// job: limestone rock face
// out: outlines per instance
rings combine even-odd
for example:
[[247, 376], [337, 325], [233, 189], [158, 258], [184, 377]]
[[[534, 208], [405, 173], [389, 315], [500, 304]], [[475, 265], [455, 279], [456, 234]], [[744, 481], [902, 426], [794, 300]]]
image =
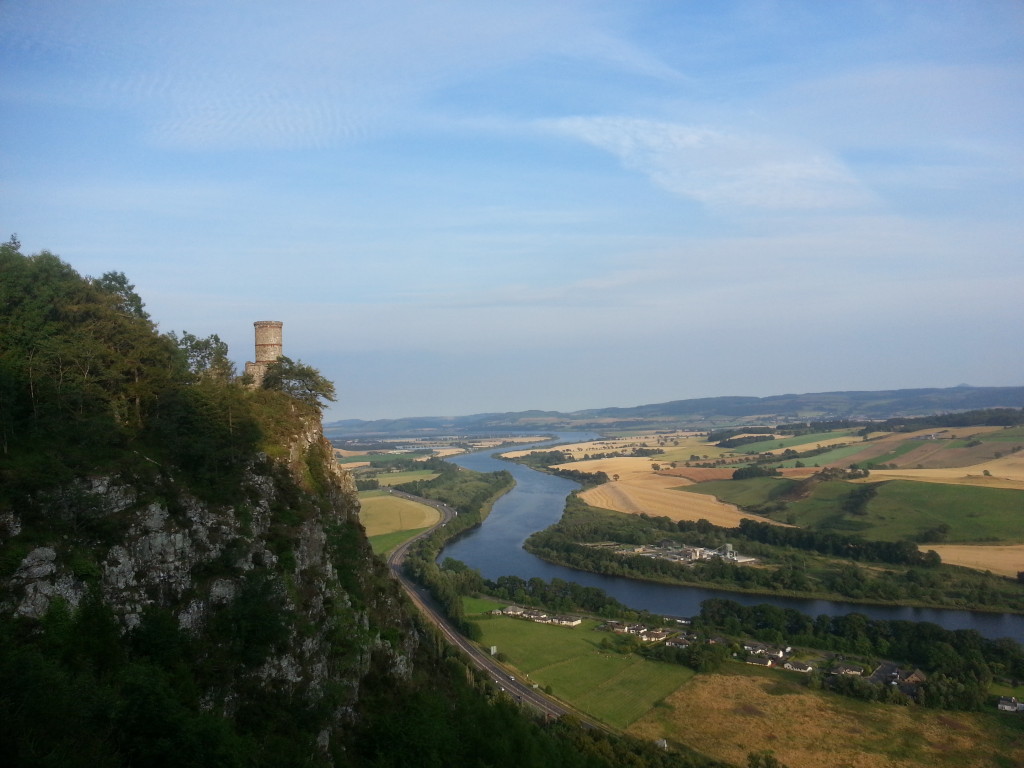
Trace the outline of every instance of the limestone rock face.
[[[38, 500], [34, 519], [47, 515], [67, 521], [105, 522], [104, 535], [67, 533], [67, 524], [51, 540], [27, 550], [14, 572], [0, 578], [0, 612], [40, 620], [57, 598], [74, 609], [91, 589], [97, 589], [128, 631], [138, 625], [148, 605], [172, 610], [181, 628], [197, 638], [207, 631], [216, 612], [230, 610], [255, 574], [268, 581], [287, 621], [287, 640], [276, 645], [257, 667], [245, 670], [206, 697], [208, 704], [230, 713], [233, 685], [244, 679], [258, 679], [278, 690], [316, 699], [332, 688], [332, 727], [338, 727], [358, 696], [359, 682], [369, 671], [371, 654], [388, 658], [388, 667], [396, 677], [408, 677], [414, 631], [395, 633], [407, 647], [393, 647], [372, 628], [367, 611], [374, 598], [348, 592], [365, 577], [386, 580], [379, 561], [375, 561], [358, 521], [358, 502], [352, 477], [338, 466], [316, 420], [296, 435], [284, 464], [260, 456], [249, 467], [233, 503], [214, 505], [176, 487], [172, 495], [140, 488], [122, 477], [84, 478]], [[357, 560], [340, 564], [330, 539], [341, 529], [356, 543]], [[15, 537], [25, 522], [16, 513], [0, 521], [0, 538]], [[407, 621], [397, 604], [377, 606], [378, 615], [392, 610], [396, 626]], [[339, 582], [338, 567], [353, 570], [343, 583]], [[328, 727], [319, 738], [325, 750], [330, 741]], [[310, 487], [309, 476], [321, 477], [317, 488]], [[338, 690], [347, 690], [350, 698], [338, 700]], [[336, 650], [340, 642], [347, 648], [343, 655]], [[84, 531], [101, 527], [82, 525]]]

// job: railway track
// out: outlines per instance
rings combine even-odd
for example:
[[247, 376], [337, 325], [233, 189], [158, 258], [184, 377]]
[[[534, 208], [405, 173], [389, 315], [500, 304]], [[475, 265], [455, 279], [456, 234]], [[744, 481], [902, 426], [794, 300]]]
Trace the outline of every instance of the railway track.
[[406, 577], [403, 572], [403, 565], [409, 549], [415, 542], [451, 520], [458, 513], [446, 505], [401, 492], [393, 492], [405, 498], [432, 506], [441, 512], [441, 519], [432, 527], [397, 547], [387, 558], [389, 571], [424, 617], [439, 630], [446, 640], [465, 654], [472, 664], [490, 675], [498, 687], [521, 704], [549, 717], [556, 718], [571, 714], [586, 726], [600, 729], [612, 733], [612, 729], [570, 708], [532, 685], [517, 679], [498, 661], [456, 630], [434, 605], [425, 589], [419, 586]]

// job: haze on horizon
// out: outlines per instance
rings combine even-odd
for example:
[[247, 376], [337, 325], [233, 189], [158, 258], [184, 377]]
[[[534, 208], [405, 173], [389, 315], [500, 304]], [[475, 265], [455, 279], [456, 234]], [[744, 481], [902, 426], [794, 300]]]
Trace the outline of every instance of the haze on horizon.
[[285, 353], [319, 368], [339, 389], [326, 420], [627, 406], [696, 397], [1024, 383], [1024, 5], [1018, 2], [668, 2], [357, 2], [87, 3], [11, 0], [0, 6], [0, 237], [16, 231], [27, 254], [50, 249], [84, 274], [125, 271], [163, 330], [222, 336], [239, 365], [252, 357], [252, 321], [283, 320]]

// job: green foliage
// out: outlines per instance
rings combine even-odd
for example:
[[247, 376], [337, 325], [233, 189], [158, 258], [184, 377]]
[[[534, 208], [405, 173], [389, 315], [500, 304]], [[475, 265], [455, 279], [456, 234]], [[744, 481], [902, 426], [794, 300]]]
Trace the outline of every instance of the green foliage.
[[[489, 503], [512, 487], [514, 481], [510, 473], [506, 471], [487, 473], [479, 473], [464, 469], [439, 459], [433, 459], [420, 465], [424, 468], [437, 471], [439, 476], [429, 480], [419, 480], [395, 486], [398, 490], [415, 495], [440, 501], [459, 511], [460, 515], [476, 515], [474, 522], [479, 523], [489, 509]], [[452, 521], [463, 530], [467, 523], [460, 521]]]
[[[910, 541], [878, 541], [832, 530], [814, 530], [779, 526], [747, 519], [734, 528], [717, 527], [706, 521], [677, 521], [645, 515], [628, 515], [590, 507], [575, 495], [570, 495], [560, 522], [530, 536], [523, 546], [530, 552], [552, 562], [603, 574], [670, 583], [702, 585], [753, 592], [959, 608], [983, 606], [998, 610], [1024, 611], [1024, 589], [1013, 580], [943, 564], [934, 551], [923, 552]], [[593, 544], [653, 545], [663, 542], [717, 549], [727, 543], [760, 561], [757, 568], [718, 558], [685, 564]], [[862, 487], [836, 482], [827, 486], [834, 490], [837, 505], [849, 497], [850, 489]]]
[[[585, 488], [593, 487], [610, 481], [608, 476], [604, 471], [590, 472], [568, 468], [559, 468], [554, 465], [563, 464], [573, 460], [572, 455], [564, 453], [558, 449], [548, 451], [536, 451], [518, 457], [515, 461], [535, 469], [560, 476], [579, 483]], [[598, 456], [592, 455], [588, 458], [598, 458]]]
[[267, 367], [262, 384], [264, 389], [282, 392], [300, 401], [321, 408], [325, 405], [321, 401], [336, 401], [336, 394], [334, 384], [328, 380], [314, 368], [299, 361], [294, 361], [285, 356], [281, 356]]
[[514, 575], [505, 575], [484, 584], [485, 593], [522, 606], [542, 607], [550, 611], [561, 612], [579, 611], [608, 618], [620, 618], [632, 621], [655, 620], [648, 612], [632, 610], [598, 588], [585, 586], [558, 578], [554, 578], [547, 582], [537, 577], [526, 580]]
[[428, 588], [447, 616], [461, 628], [465, 628], [461, 597], [480, 590], [483, 583], [479, 573], [460, 562], [449, 558], [439, 567], [436, 560], [445, 543], [462, 532], [480, 524], [488, 512], [493, 501], [512, 487], [514, 480], [509, 472], [480, 473], [458, 468], [451, 464], [440, 460], [431, 460], [427, 465], [440, 473], [432, 480], [420, 480], [398, 486], [404, 492], [441, 501], [458, 510], [459, 514], [446, 525], [413, 544], [405, 560], [405, 570], [409, 577]]
[[760, 465], [755, 465], [736, 469], [732, 475], [732, 480], [743, 480], [755, 478], [779, 476], [781, 473], [776, 467], [768, 467]]
[[[110, 280], [91, 281], [82, 277], [54, 255], [45, 252], [25, 258], [8, 243], [0, 247], [0, 407], [0, 472], [7, 476], [8, 485], [36, 487], [57, 481], [103, 461], [110, 462], [138, 436], [165, 392], [179, 381], [183, 373], [172, 344], [158, 333], [131, 297], [111, 290]], [[59, 434], [61, 451], [45, 450]]]
[[645, 656], [667, 662], [681, 664], [701, 673], [710, 673], [717, 672], [729, 657], [729, 648], [723, 644], [714, 644], [703, 642], [695, 642], [684, 648], [661, 645], [642, 649]]
[[[929, 677], [918, 689], [917, 701], [926, 706], [949, 709], [977, 710], [984, 706], [994, 673], [1009, 678], [1024, 676], [1024, 648], [1010, 640], [989, 640], [972, 630], [946, 630], [932, 623], [870, 619], [857, 613], [831, 617], [823, 615], [813, 619], [794, 610], [770, 605], [742, 606], [732, 601], [712, 599], [703, 602], [695, 628], [705, 632], [723, 631], [750, 636], [770, 642], [779, 642], [783, 637], [787, 643], [836, 652], [889, 659], [923, 669]], [[840, 693], [868, 700], [896, 701], [887, 690], [889, 686], [839, 675], [830, 684]]]
[[227, 659], [234, 659], [244, 667], [253, 668], [263, 663], [270, 654], [284, 643], [289, 633], [289, 620], [285, 610], [283, 586], [274, 574], [264, 570], [256, 570], [248, 573], [243, 577], [236, 597], [223, 609], [217, 612], [210, 623], [210, 636], [217, 648], [217, 652]]
[[228, 346], [215, 333], [204, 339], [198, 337], [184, 330], [180, 338], [173, 331], [167, 335], [176, 344], [185, 358], [188, 369], [197, 378], [212, 378], [224, 381], [233, 380], [235, 373], [234, 366], [228, 358]]
[[226, 347], [215, 335], [203, 340], [185, 332], [182, 338], [160, 335], [123, 273], [108, 273], [98, 280], [83, 278], [57, 257], [45, 252], [26, 258], [8, 243], [0, 247], [0, 444], [0, 485], [8, 498], [62, 483], [74, 477], [102, 472], [141, 472], [172, 465], [201, 497], [236, 482], [262, 435], [249, 393], [231, 379]]
[[212, 379], [202, 379], [197, 383], [165, 393], [144, 434], [150, 453], [177, 467], [192, 490], [207, 498], [219, 500], [233, 493], [263, 436], [258, 416], [244, 390], [234, 385], [221, 383]]
[[99, 278], [92, 281], [95, 286], [114, 297], [117, 310], [123, 314], [141, 319], [148, 320], [149, 316], [144, 309], [144, 304], [141, 298], [135, 291], [135, 286], [129, 282], [127, 276], [122, 272], [113, 271], [105, 273]]

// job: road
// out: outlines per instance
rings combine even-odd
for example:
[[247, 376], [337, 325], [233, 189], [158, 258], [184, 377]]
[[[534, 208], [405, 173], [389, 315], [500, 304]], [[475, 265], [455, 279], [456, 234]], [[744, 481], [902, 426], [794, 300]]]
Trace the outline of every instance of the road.
[[608, 727], [570, 709], [533, 686], [515, 678], [488, 653], [460, 634], [436, 608], [427, 591], [410, 580], [403, 573], [402, 565], [411, 545], [437, 528], [446, 524], [457, 514], [455, 510], [439, 502], [414, 496], [392, 489], [391, 494], [431, 506], [441, 511], [441, 520], [429, 529], [404, 543], [391, 552], [387, 560], [392, 577], [396, 579], [417, 608], [442, 634], [448, 642], [461, 650], [475, 666], [489, 674], [498, 686], [522, 704], [530, 707], [547, 716], [558, 717], [569, 714], [578, 719], [585, 725], [610, 731]]

